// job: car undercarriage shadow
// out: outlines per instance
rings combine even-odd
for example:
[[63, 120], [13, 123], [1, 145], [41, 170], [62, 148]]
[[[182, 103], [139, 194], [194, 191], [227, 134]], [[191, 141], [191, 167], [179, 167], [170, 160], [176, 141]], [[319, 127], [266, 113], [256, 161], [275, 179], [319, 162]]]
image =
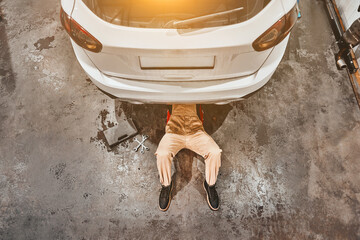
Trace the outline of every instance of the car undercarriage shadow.
[[[139, 134], [145, 134], [149, 136], [149, 141], [157, 145], [158, 145], [165, 132], [167, 111], [168, 107], [164, 104], [144, 104], [140, 105], [132, 104], [115, 99], [115, 111], [118, 116], [125, 114], [126, 118], [132, 118], [138, 130]], [[182, 149], [174, 158], [175, 173], [173, 173], [172, 180], [175, 183], [172, 195], [173, 197], [187, 185], [193, 177], [198, 182], [202, 182], [204, 178], [203, 174], [196, 169], [193, 169], [194, 158], [204, 163], [204, 159], [200, 156], [188, 149]], [[204, 113], [204, 130], [210, 135], [214, 133], [222, 124], [233, 107], [228, 104], [224, 105], [206, 104], [202, 104], [202, 108]], [[196, 188], [199, 192], [203, 192], [202, 185], [196, 183]]]

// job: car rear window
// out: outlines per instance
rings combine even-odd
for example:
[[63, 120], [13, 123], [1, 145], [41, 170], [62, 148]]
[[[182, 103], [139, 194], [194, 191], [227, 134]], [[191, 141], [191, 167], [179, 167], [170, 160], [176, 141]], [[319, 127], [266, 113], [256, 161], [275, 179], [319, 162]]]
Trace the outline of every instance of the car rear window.
[[230, 10], [243, 7], [243, 9], [239, 11], [188, 24], [184, 28], [198, 28], [222, 26], [243, 22], [253, 17], [261, 11], [271, 0], [82, 0], [97, 16], [106, 21], [115, 24], [124, 26], [144, 28], [180, 28], [170, 24], [175, 21], [184, 20], [211, 14]]

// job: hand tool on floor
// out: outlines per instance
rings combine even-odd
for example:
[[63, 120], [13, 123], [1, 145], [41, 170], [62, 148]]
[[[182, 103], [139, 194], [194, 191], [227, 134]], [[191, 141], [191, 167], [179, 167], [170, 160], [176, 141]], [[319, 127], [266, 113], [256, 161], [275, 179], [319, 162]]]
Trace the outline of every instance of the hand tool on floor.
[[148, 136], [146, 135], [142, 135], [142, 139], [141, 143], [136, 137], [134, 139], [132, 139], [138, 143], [138, 146], [137, 146], [133, 149], [136, 153], [141, 146], [141, 151], [140, 151], [143, 155], [145, 151], [143, 150], [145, 150], [149, 151], [150, 149], [144, 145], [144, 143], [148, 138]]
[[128, 139], [137, 134], [137, 130], [136, 127], [131, 118], [127, 118], [129, 119], [123, 119], [117, 123], [112, 127], [108, 129], [103, 132], [108, 143], [111, 148], [113, 146]]

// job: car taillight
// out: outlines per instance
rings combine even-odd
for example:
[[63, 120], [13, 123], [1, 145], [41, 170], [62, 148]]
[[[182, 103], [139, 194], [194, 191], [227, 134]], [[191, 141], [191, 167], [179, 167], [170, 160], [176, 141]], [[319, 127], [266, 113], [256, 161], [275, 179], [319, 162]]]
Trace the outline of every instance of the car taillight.
[[72, 39], [80, 46], [90, 51], [95, 52], [100, 52], [102, 48], [102, 44], [94, 37], [68, 15], [65, 12], [61, 7], [60, 14], [60, 19], [63, 26]]
[[278, 44], [279, 43], [288, 35], [295, 24], [297, 20], [298, 14], [298, 9], [296, 4], [292, 9], [265, 32], [253, 42], [252, 47], [257, 51], [263, 51], [272, 47]]

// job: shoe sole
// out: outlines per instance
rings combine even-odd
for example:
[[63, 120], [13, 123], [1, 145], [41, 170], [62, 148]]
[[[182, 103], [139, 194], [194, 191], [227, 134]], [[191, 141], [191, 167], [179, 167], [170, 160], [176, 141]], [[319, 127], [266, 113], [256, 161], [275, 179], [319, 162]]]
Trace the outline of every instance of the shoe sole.
[[208, 194], [206, 188], [205, 189], [205, 185], [203, 182], [203, 187], [205, 191], [207, 197], [207, 201], [208, 205], [209, 206], [211, 210], [216, 211], [220, 208], [219, 207], [217, 208], [213, 208], [210, 203], [209, 200]]
[[168, 210], [169, 207], [171, 202], [172, 196], [173, 185], [172, 184], [170, 192], [170, 196], [168, 204], [166, 208], [164, 209], [160, 208], [160, 205], [159, 208], [160, 210], [164, 212]]

